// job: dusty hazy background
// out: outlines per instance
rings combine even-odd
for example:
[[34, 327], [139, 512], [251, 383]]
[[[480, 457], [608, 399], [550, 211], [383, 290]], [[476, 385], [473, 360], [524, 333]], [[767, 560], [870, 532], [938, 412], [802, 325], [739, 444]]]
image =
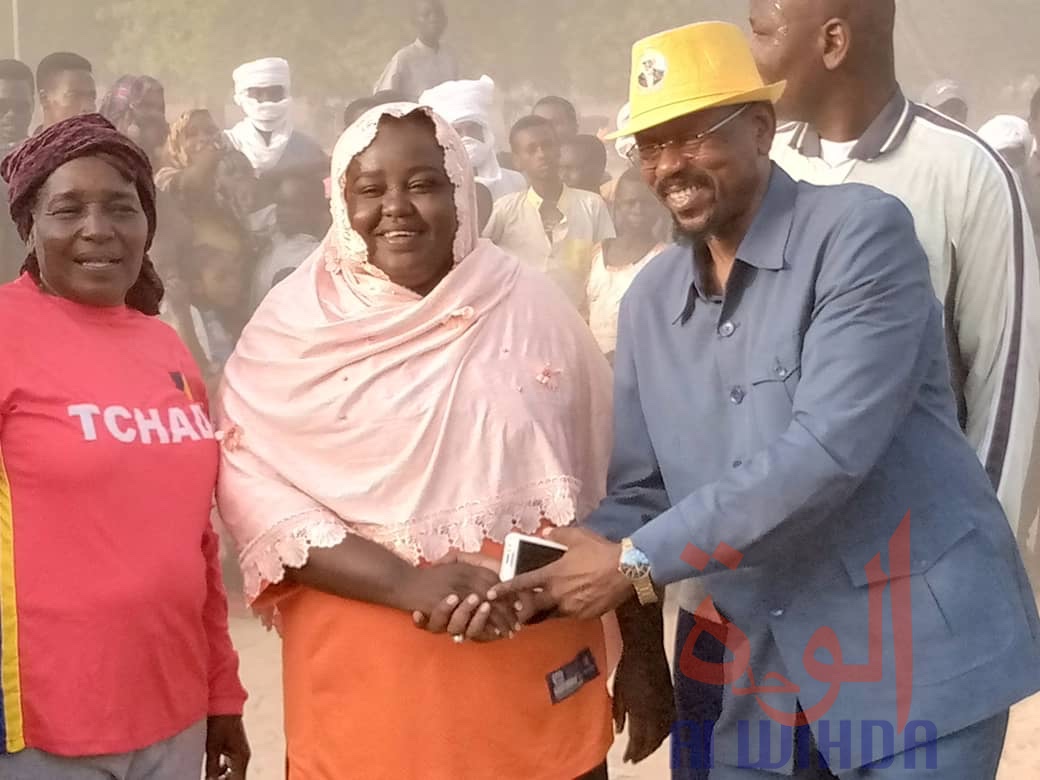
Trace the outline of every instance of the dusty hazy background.
[[[21, 58], [33, 66], [52, 50], [72, 50], [87, 56], [95, 65], [101, 90], [122, 73], [151, 74], [165, 82], [172, 111], [203, 104], [219, 112], [229, 104], [233, 66], [256, 57], [274, 55], [287, 57], [294, 67], [294, 91], [301, 99], [301, 123], [330, 144], [337, 129], [335, 118], [343, 104], [368, 92], [392, 52], [413, 38], [408, 0], [20, 0]], [[458, 53], [468, 76], [492, 75], [504, 90], [506, 120], [526, 111], [537, 96], [554, 92], [576, 99], [593, 130], [624, 102], [631, 42], [645, 34], [695, 21], [720, 18], [746, 25], [747, 0], [579, 0], [446, 0], [450, 21], [446, 43]], [[962, 81], [972, 103], [971, 123], [976, 127], [996, 112], [1025, 113], [1031, 93], [1040, 83], [1040, 52], [1035, 44], [1040, 26], [1040, 3], [1036, 0], [899, 0], [898, 50], [903, 87], [915, 98], [935, 78], [952, 77]], [[11, 0], [0, 0], [0, 58], [13, 55]]]

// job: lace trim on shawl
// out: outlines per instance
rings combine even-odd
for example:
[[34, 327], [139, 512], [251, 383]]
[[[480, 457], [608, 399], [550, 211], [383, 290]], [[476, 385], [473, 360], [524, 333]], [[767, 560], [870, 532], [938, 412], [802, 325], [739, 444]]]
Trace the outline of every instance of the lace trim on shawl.
[[479, 552], [486, 538], [500, 543], [511, 530], [534, 534], [545, 521], [555, 526], [568, 526], [591, 511], [592, 507], [585, 507], [580, 504], [581, 481], [568, 475], [548, 479], [499, 495], [493, 499], [473, 502], [451, 509], [419, 517], [407, 523], [391, 526], [359, 526], [354, 528], [356, 533], [391, 549], [414, 564], [421, 560], [436, 561], [453, 549], [465, 552]]
[[328, 549], [340, 544], [346, 537], [349, 529], [343, 522], [323, 508], [307, 511], [285, 519], [252, 542], [242, 550], [239, 560], [243, 574], [245, 594], [248, 603], [252, 605], [264, 588], [281, 583], [284, 579], [286, 568], [299, 568], [307, 563], [311, 548]]
[[501, 543], [509, 532], [516, 530], [534, 534], [545, 521], [557, 526], [570, 525], [593, 509], [581, 503], [581, 481], [568, 475], [544, 480], [484, 501], [471, 502], [455, 508], [417, 517], [412, 521], [392, 526], [380, 526], [346, 523], [323, 509], [312, 510], [287, 518], [245, 547], [239, 557], [247, 600], [251, 605], [266, 587], [283, 582], [286, 568], [299, 568], [306, 564], [311, 548], [326, 549], [340, 544], [351, 532], [384, 546], [416, 565], [420, 560], [437, 561], [452, 549], [478, 553], [486, 539]]

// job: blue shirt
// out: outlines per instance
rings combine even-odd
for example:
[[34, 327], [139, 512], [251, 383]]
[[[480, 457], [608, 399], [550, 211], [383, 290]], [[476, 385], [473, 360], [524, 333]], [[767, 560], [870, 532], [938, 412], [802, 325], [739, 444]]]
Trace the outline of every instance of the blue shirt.
[[[795, 681], [801, 693], [762, 694], [774, 709], [791, 713], [824, 700], [829, 688], [803, 667], [803, 653], [824, 626], [839, 637], [846, 663], [865, 663], [869, 650], [867, 564], [878, 555], [892, 577], [908, 577], [912, 600], [914, 670], [912, 719], [929, 720], [944, 735], [991, 716], [1040, 687], [1040, 621], [1013, 535], [985, 471], [959, 426], [944, 340], [942, 313], [911, 215], [900, 201], [864, 184], [821, 187], [796, 182], [774, 165], [767, 193], [737, 253], [724, 297], [707, 296], [691, 247], [676, 246], [662, 253], [639, 274], [621, 304], [615, 368], [615, 438], [606, 499], [585, 523], [615, 541], [628, 536], [650, 558], [652, 578], [659, 586], [699, 577], [722, 613], [747, 636], [759, 681], [771, 671]], [[897, 681], [890, 637], [886, 640], [884, 678], [874, 683], [843, 686], [827, 717], [834, 725], [875, 719], [896, 723]], [[777, 747], [785, 737], [751, 697], [728, 692], [715, 734], [717, 758], [732, 766], [739, 758], [739, 723], [761, 724]], [[889, 541], [910, 512], [909, 561], [901, 571], [888, 559]], [[854, 737], [853, 753], [862, 763], [884, 757]]]
[[913, 220], [900, 201], [862, 184], [822, 188], [796, 182], [774, 165], [768, 191], [738, 252], [725, 295], [712, 298], [700, 276], [693, 247], [675, 246], [658, 257], [639, 275], [621, 305], [615, 372], [615, 446], [606, 501], [588, 523], [615, 539], [628, 535], [651, 559], [654, 582], [663, 585], [697, 575], [680, 556], [689, 543], [711, 554], [721, 543], [740, 551], [752, 551], [763, 538], [792, 520], [818, 521], [842, 506], [890, 447], [904, 419], [920, 402], [953, 448], [972, 454], [958, 427], [944, 348], [940, 307], [930, 284], [927, 259], [915, 235]]

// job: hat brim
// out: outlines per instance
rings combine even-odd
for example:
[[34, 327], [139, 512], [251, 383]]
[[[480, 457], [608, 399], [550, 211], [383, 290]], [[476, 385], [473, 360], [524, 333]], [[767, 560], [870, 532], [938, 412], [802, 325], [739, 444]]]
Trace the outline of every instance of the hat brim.
[[786, 89], [786, 81], [782, 81], [743, 93], [703, 96], [679, 101], [658, 107], [631, 118], [626, 126], [606, 136], [604, 140], [615, 140], [622, 137], [631, 136], [658, 126], [683, 116], [712, 108], [749, 103], [764, 102], [777, 103]]

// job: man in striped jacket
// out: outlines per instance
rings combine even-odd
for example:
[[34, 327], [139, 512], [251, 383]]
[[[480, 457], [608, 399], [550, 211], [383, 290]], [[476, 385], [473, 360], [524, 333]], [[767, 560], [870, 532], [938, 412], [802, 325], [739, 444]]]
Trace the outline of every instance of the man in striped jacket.
[[780, 128], [772, 157], [795, 178], [818, 184], [867, 183], [902, 199], [914, 216], [918, 235], [928, 255], [935, 292], [944, 303], [953, 383], [958, 398], [961, 425], [985, 466], [1019, 540], [1026, 562], [1036, 561], [1036, 520], [1040, 497], [1040, 470], [1032, 458], [1040, 404], [1040, 277], [1036, 247], [1027, 208], [1010, 167], [973, 132], [936, 111], [906, 99], [896, 79], [893, 41], [895, 0], [751, 0], [752, 48], [765, 78], [789, 82], [777, 112], [790, 123]]

